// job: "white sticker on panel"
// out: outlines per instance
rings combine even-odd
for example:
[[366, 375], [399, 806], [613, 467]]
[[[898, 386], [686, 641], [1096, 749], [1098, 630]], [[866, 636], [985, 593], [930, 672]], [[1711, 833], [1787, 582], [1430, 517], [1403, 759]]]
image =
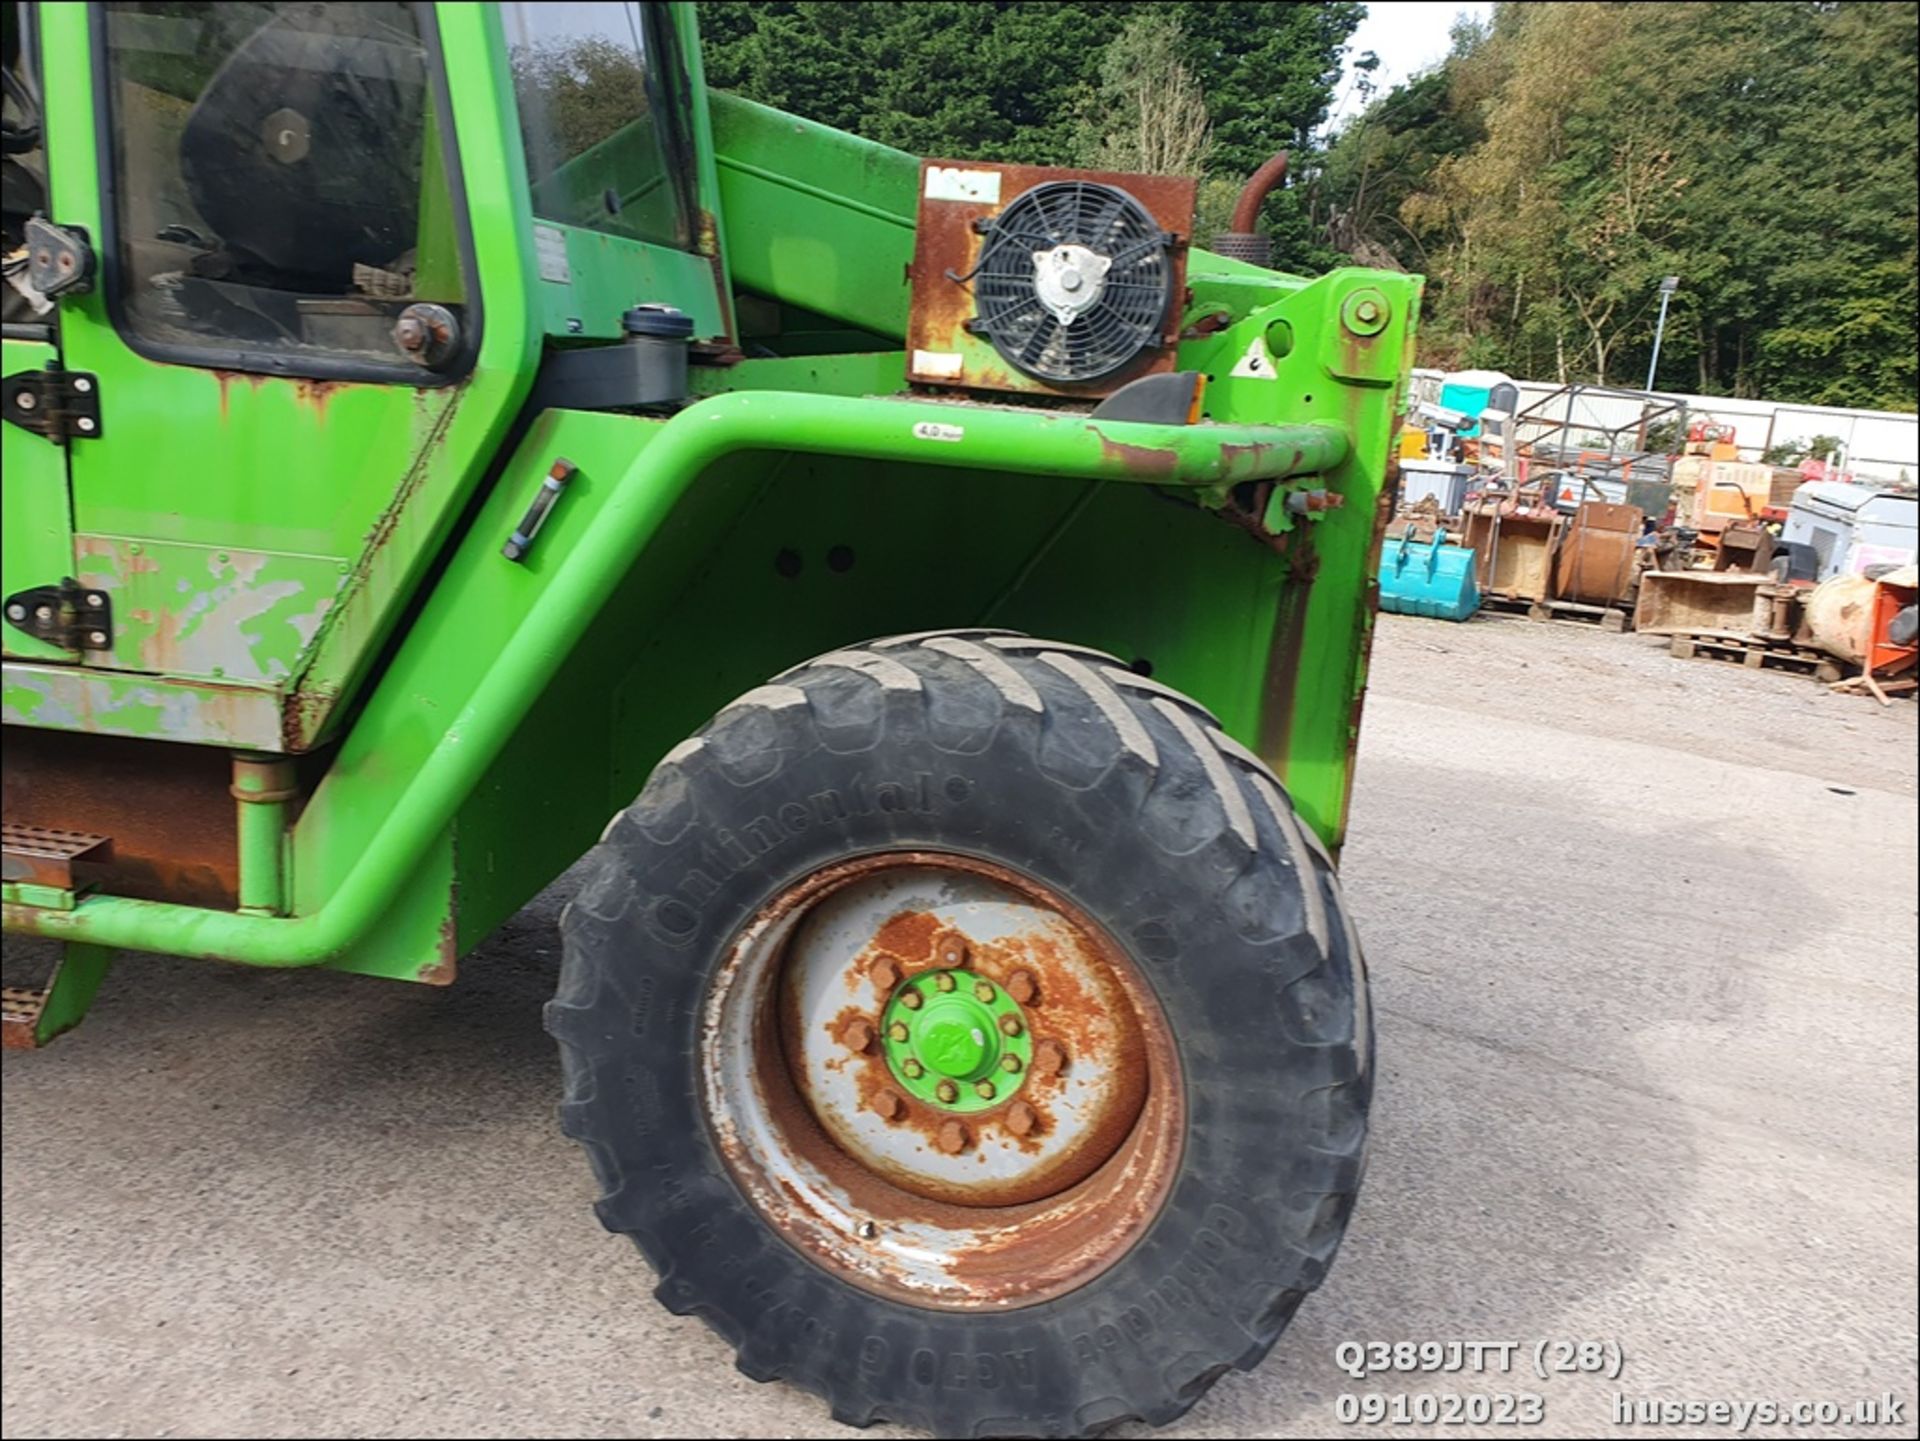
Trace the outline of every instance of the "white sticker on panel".
[[1001, 189], [1001, 175], [999, 171], [965, 169], [958, 167], [930, 166], [926, 172], [924, 194], [927, 199], [993, 204], [999, 204]]
[[911, 370], [914, 375], [938, 379], [957, 379], [962, 373], [964, 365], [963, 357], [960, 353], [930, 351], [917, 349], [912, 352]]
[[1277, 376], [1267, 351], [1263, 336], [1255, 336], [1245, 353], [1229, 373], [1234, 377], [1276, 380]]
[[536, 224], [534, 228], [538, 271], [541, 280], [569, 284], [571, 279], [567, 253], [565, 232], [556, 226]]

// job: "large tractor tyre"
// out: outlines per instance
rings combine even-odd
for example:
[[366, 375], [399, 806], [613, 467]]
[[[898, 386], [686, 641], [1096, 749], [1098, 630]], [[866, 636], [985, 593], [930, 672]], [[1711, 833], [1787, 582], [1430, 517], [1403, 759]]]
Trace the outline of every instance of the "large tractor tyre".
[[1204, 708], [1101, 653], [997, 631], [895, 637], [819, 657], [746, 694], [665, 757], [636, 801], [610, 824], [565, 918], [562, 981], [546, 1015], [564, 1057], [563, 1129], [585, 1146], [603, 1189], [599, 1219], [635, 1240], [659, 1274], [658, 1297], [673, 1312], [699, 1314], [734, 1347], [744, 1374], [804, 1385], [854, 1426], [890, 1419], [948, 1437], [1085, 1435], [1132, 1417], [1162, 1424], [1183, 1414], [1227, 1368], [1256, 1365], [1332, 1262], [1362, 1177], [1372, 1044], [1363, 966], [1329, 860], [1265, 765], [1222, 732]]

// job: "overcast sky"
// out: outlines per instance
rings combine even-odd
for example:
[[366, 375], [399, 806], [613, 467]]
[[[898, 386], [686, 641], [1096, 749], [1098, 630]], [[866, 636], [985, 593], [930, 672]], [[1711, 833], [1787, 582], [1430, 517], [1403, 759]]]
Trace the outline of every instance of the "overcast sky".
[[[1367, 14], [1351, 38], [1349, 55], [1354, 57], [1370, 50], [1379, 56], [1380, 66], [1372, 77], [1381, 94], [1445, 57], [1450, 44], [1449, 31], [1457, 17], [1466, 13], [1484, 21], [1492, 12], [1492, 3], [1464, 3], [1460, 0], [1388, 0], [1367, 5]], [[1329, 123], [1331, 128], [1363, 107], [1350, 70], [1341, 85]]]

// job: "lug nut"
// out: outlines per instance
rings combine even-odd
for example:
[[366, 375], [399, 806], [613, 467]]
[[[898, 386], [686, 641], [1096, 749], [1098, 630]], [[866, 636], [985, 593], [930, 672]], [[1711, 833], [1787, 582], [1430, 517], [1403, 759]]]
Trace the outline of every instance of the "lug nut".
[[875, 960], [871, 965], [868, 972], [870, 978], [878, 989], [890, 992], [901, 980], [901, 972], [897, 964], [892, 958], [883, 956]]
[[1047, 1076], [1055, 1075], [1065, 1069], [1068, 1058], [1064, 1047], [1057, 1041], [1049, 1039], [1041, 1042], [1035, 1048], [1033, 1062], [1035, 1069], [1040, 1075]]
[[1015, 971], [1008, 979], [1006, 987], [1007, 993], [1017, 1004], [1028, 1005], [1034, 1001], [1038, 993], [1038, 983], [1032, 972], [1025, 969]]
[[912, 990], [906, 990], [899, 998], [899, 1002], [905, 1009], [916, 1010], [922, 1006], [924, 999], [919, 992]]
[[991, 1100], [997, 1095], [997, 1089], [992, 1081], [984, 1079], [976, 1083], [974, 1089], [979, 1098]]
[[951, 1080], [942, 1080], [936, 1087], [936, 1098], [943, 1103], [950, 1104], [958, 1099], [958, 1088]]
[[989, 982], [981, 981], [976, 984], [974, 990], [976, 998], [982, 1002], [991, 1003], [996, 997], [996, 990]]
[[894, 1042], [904, 1042], [908, 1040], [910, 1032], [905, 1023], [896, 1021], [889, 1026], [888, 1035]]
[[942, 1151], [950, 1155], [957, 1155], [966, 1149], [970, 1143], [971, 1137], [966, 1127], [958, 1121], [949, 1121], [942, 1125], [937, 1135], [937, 1144]]
[[943, 992], [953, 992], [956, 987], [956, 980], [950, 972], [943, 972], [936, 976], [936, 987]]
[[875, 1093], [870, 1102], [871, 1109], [883, 1119], [889, 1121], [897, 1120], [905, 1111], [905, 1102], [898, 1093], [890, 1089], [884, 1089]]
[[1016, 1074], [1022, 1070], [1022, 1064], [1020, 1059], [1017, 1055], [1009, 1054], [1002, 1057], [1001, 1062], [1001, 1068], [1006, 1072]]
[[1004, 1119], [1005, 1127], [1016, 1136], [1026, 1136], [1036, 1127], [1038, 1119], [1037, 1114], [1027, 1102], [1016, 1102], [1008, 1111]]
[[907, 1059], [902, 1064], [902, 1071], [909, 1079], [917, 1079], [924, 1075], [924, 1066], [915, 1059]]
[[1005, 1015], [999, 1018], [998, 1026], [1002, 1033], [1010, 1037], [1018, 1036], [1022, 1030], [1022, 1026], [1018, 1017], [1011, 1015]]
[[856, 1018], [848, 1023], [842, 1032], [842, 1039], [849, 1048], [858, 1053], [868, 1051], [873, 1043], [875, 1034], [872, 1025], [863, 1018]]
[[969, 957], [969, 947], [965, 941], [956, 939], [945, 942], [941, 948], [941, 965], [950, 968], [958, 968], [965, 965]]

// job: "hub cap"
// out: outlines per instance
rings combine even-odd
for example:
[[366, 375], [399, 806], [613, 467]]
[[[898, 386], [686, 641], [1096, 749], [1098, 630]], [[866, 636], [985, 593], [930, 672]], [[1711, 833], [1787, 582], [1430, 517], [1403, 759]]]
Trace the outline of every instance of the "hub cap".
[[1161, 1205], [1178, 1159], [1182, 1103], [1170, 1035], [1156, 1002], [1124, 953], [1084, 916], [1025, 878], [978, 860], [902, 852], [850, 862], [807, 878], [770, 904], [736, 941], [710, 993], [704, 1026], [703, 1097], [721, 1154], [747, 1197], [802, 1251], [867, 1288], [941, 1307], [1026, 1304], [1082, 1284], [1126, 1251]]
[[1028, 1019], [1005, 990], [975, 971], [959, 968], [927, 970], [900, 983], [884, 1011], [885, 1058], [907, 1095], [941, 1110], [962, 1114], [985, 1110], [1012, 1099], [1023, 1083], [1032, 1063], [1032, 1045]]

